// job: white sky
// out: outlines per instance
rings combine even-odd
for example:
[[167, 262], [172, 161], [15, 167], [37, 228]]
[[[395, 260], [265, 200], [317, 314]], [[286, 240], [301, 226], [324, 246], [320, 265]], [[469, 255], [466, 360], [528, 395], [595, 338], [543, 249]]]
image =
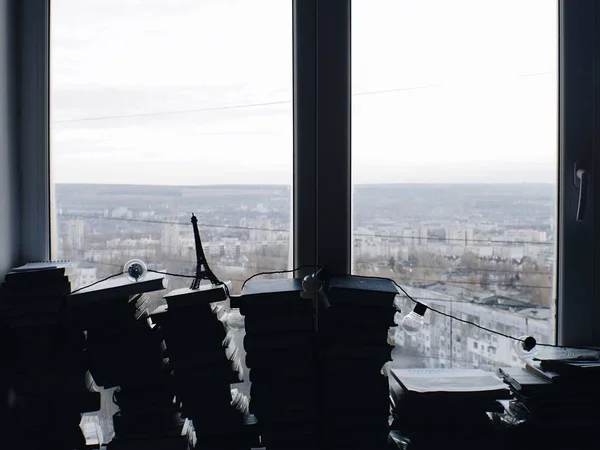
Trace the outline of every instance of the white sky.
[[[52, 170], [54, 182], [189, 185], [255, 183], [292, 184], [292, 0], [52, 0], [51, 82], [52, 86]], [[405, 182], [553, 182], [556, 173], [557, 135], [557, 9], [555, 0], [353, 0], [352, 39], [353, 124], [353, 178], [356, 183]], [[238, 108], [234, 106], [272, 103], [276, 104]]]

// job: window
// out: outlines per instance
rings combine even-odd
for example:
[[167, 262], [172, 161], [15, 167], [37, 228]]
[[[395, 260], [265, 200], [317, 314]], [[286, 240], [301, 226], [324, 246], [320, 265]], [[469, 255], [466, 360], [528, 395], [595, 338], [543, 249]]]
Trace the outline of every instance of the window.
[[[195, 258], [190, 214], [195, 212], [209, 263], [219, 278], [232, 280], [236, 292], [248, 276], [259, 271], [287, 269], [289, 265], [291, 240], [292, 130], [292, 22], [291, 1], [261, 0], [254, 2], [155, 1], [147, 4], [129, 0], [52, 0], [51, 31], [51, 141], [53, 201], [53, 256], [77, 261], [76, 287], [118, 271], [128, 259], [141, 258], [153, 268], [179, 273], [193, 270]], [[188, 281], [173, 278], [170, 288], [183, 287]]]
[[[390, 276], [407, 288], [413, 297], [453, 315], [467, 316], [478, 324], [518, 336], [530, 334], [535, 327], [538, 342], [555, 342], [555, 301], [553, 277], [555, 272], [557, 164], [557, 78], [558, 23], [556, 2], [544, 0], [522, 2], [518, 0], [485, 2], [429, 0], [425, 1], [353, 0], [352, 31], [352, 133], [354, 273]], [[477, 329], [452, 320], [450, 332], [476, 337]], [[437, 359], [422, 355], [425, 366], [436, 367]], [[401, 355], [416, 357], [414, 349], [406, 348]], [[413, 307], [407, 299], [403, 308], [409, 312]], [[433, 314], [427, 314], [425, 320], [437, 321]]]
[[[204, 223], [203, 238], [208, 245], [222, 230], [233, 234], [219, 237], [243, 241], [232, 232], [258, 228], [255, 238], [294, 229], [280, 258], [284, 266], [319, 263], [347, 272], [351, 262], [344, 251], [353, 248], [352, 272], [393, 276], [415, 295], [459, 317], [500, 328], [508, 334], [530, 333], [542, 341], [573, 345], [598, 345], [600, 316], [594, 301], [599, 236], [595, 210], [595, 190], [588, 189], [587, 218], [576, 222], [579, 188], [572, 176], [577, 163], [591, 174], [598, 171], [593, 144], [597, 139], [598, 96], [594, 96], [598, 43], [592, 2], [557, 2], [541, 0], [524, 2], [352, 1], [352, 20], [344, 2], [276, 1], [261, 9], [280, 18], [252, 27], [237, 14], [246, 2], [228, 2], [234, 12], [222, 17], [207, 46], [205, 39], [196, 46], [181, 38], [166, 50], [169, 28], [179, 36], [205, 32], [194, 27], [174, 26], [186, 5], [204, 9], [209, 2], [150, 2], [137, 24], [131, 22], [135, 2], [56, 0], [52, 1], [52, 41], [49, 32], [49, 2], [16, 2], [22, 26], [17, 27], [19, 51], [32, 57], [18, 61], [18, 136], [21, 179], [6, 192], [21, 204], [14, 222], [18, 250], [9, 252], [23, 259], [43, 259], [51, 255], [76, 258], [90, 279], [119, 266], [140, 248], [126, 246], [149, 233], [147, 260], [164, 250], [155, 241], [183, 243], [189, 212], [179, 208], [177, 220], [145, 213], [109, 201], [90, 216], [88, 201], [69, 206], [69, 183], [98, 183], [91, 169], [110, 175], [111, 183], [158, 183], [148, 165], [182, 151], [181, 142], [223, 143], [223, 133], [233, 132], [232, 142], [256, 143], [234, 161], [226, 151], [215, 155], [226, 160], [228, 182], [239, 182], [257, 166], [272, 162], [270, 182], [295, 186], [286, 193], [258, 192], [259, 199], [277, 197], [289, 207], [266, 226], [236, 224], [222, 211], [214, 211], [205, 198], [220, 204], [212, 191], [194, 205], [195, 212], [208, 211], [214, 221]], [[210, 54], [215, 36], [232, 25], [239, 38], [222, 69], [251, 54], [256, 64], [241, 71], [223, 71], [217, 82], [231, 82], [221, 94], [204, 97], [194, 94], [194, 83], [203, 84], [218, 69]], [[476, 330], [453, 323], [447, 328], [430, 313], [427, 331], [441, 328], [466, 337], [449, 348], [452, 355], [463, 353], [453, 364], [478, 366], [481, 358], [468, 348], [470, 340], [481, 338]], [[194, 176], [215, 177], [200, 151], [192, 151], [178, 168], [189, 174], [176, 184], [200, 184]], [[103, 249], [98, 236], [98, 222], [114, 235], [122, 256], [96, 261], [85, 253]], [[271, 136], [242, 114], [266, 120], [272, 110], [282, 111], [268, 131], [284, 131], [289, 138]], [[136, 94], [100, 96], [94, 90], [116, 84], [127, 79]], [[237, 247], [219, 245], [210, 254], [218, 260], [237, 258]], [[256, 92], [269, 96], [256, 98], [232, 80], [258, 79]], [[415, 351], [407, 365], [435, 365], [435, 359]], [[172, 114], [180, 133], [167, 134], [158, 123]], [[426, 341], [421, 334], [404, 340], [402, 355]], [[180, 204], [188, 188], [177, 188], [163, 203]], [[237, 52], [267, 29], [273, 33], [246, 52]], [[158, 12], [163, 24], [148, 26], [149, 16], [168, 3], [169, 13]], [[426, 353], [439, 354], [438, 335], [431, 335]], [[199, 52], [206, 56], [204, 70], [193, 69], [194, 56]], [[126, 53], [130, 45], [145, 46], [145, 38], [154, 43], [150, 50]], [[498, 354], [516, 363], [500, 337]], [[52, 105], [48, 121], [49, 67], [52, 66]], [[114, 38], [125, 30], [140, 31], [131, 40]], [[352, 140], [353, 183], [346, 175]], [[121, 21], [104, 16], [109, 7], [118, 8]], [[134, 134], [143, 121], [153, 139]], [[163, 163], [158, 171], [173, 177], [173, 165]], [[65, 27], [86, 37], [68, 41]], [[352, 75], [352, 105], [345, 104], [346, 93]], [[486, 183], [484, 195], [471, 191], [476, 183]], [[191, 116], [214, 117], [214, 123], [191, 120]], [[48, 127], [51, 136], [52, 168], [48, 161]], [[150, 264], [165, 266], [173, 261], [154, 258]], [[352, 41], [352, 68], [344, 59]], [[224, 2], [210, 2], [216, 17]], [[352, 217], [344, 201], [354, 195]], [[255, 198], [257, 221], [265, 210]], [[123, 201], [132, 189], [127, 185], [118, 197]], [[173, 94], [182, 85], [191, 90], [182, 95]], [[139, 91], [154, 86], [149, 98]], [[352, 139], [349, 134], [350, 105], [352, 110]], [[158, 115], [138, 118], [142, 110]], [[221, 277], [231, 275], [213, 264]], [[104, 158], [114, 162], [109, 166], [97, 163]], [[315, 39], [326, 33], [336, 39]], [[132, 76], [144, 68], [144, 78]], [[5, 217], [15, 211], [2, 207]], [[88, 199], [100, 200], [81, 189]], [[523, 210], [534, 211], [523, 220]], [[105, 40], [93, 36], [105, 31]], [[559, 149], [555, 141], [557, 122]]]
[[[277, 0], [214, 2], [191, 0], [142, 2], [131, 0], [51, 0], [51, 156], [53, 257], [75, 261], [76, 268], [71, 276], [73, 289], [122, 270], [124, 263], [133, 258], [143, 259], [151, 269], [190, 274], [195, 268], [195, 248], [190, 216], [196, 214], [207, 260], [219, 279], [232, 281], [234, 294], [240, 291], [242, 282], [256, 272], [286, 269], [290, 266], [293, 138], [292, 104], [292, 2]], [[98, 418], [93, 413], [83, 420], [99, 420], [107, 440], [113, 435], [111, 416], [116, 410], [107, 391]], [[186, 278], [169, 278], [169, 290], [189, 286]], [[148, 309], [153, 310], [162, 300], [158, 294]], [[248, 384], [237, 387], [247, 393]]]
[[473, 348], [476, 349], [478, 348], [478, 344], [477, 342], [473, 342]]

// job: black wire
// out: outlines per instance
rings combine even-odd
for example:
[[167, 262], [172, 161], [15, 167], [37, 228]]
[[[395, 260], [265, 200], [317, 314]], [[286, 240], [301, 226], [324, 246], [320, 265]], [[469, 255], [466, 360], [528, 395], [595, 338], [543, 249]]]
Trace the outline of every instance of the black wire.
[[97, 284], [108, 280], [115, 277], [123, 275], [123, 272], [119, 272], [106, 277], [102, 279], [96, 281], [88, 285], [84, 286], [72, 291], [71, 294], [73, 294], [82, 290], [88, 288]]
[[[452, 315], [428, 306], [412, 297], [403, 287], [394, 280], [389, 277], [346, 275], [352, 277], [357, 277], [384, 280], [390, 281], [409, 299], [416, 304], [422, 304], [435, 313], [499, 336], [519, 342], [524, 342], [523, 339], [506, 334], [480, 325], [474, 322], [459, 318]], [[291, 273], [298, 271], [304, 268], [313, 268], [318, 269], [316, 274], [320, 273], [323, 267], [314, 265], [303, 265], [296, 268], [284, 270], [279, 270], [260, 272], [254, 274], [246, 279], [241, 286], [242, 291], [247, 282], [256, 277], [264, 275]], [[546, 347], [570, 349], [591, 350], [598, 351], [597, 348], [581, 346], [564, 346], [553, 344], [536, 343], [536, 345]], [[88, 285], [79, 288], [71, 292], [72, 294], [112, 278], [123, 275], [123, 271], [111, 275]], [[147, 269], [150, 272], [171, 276], [187, 278], [195, 278], [195, 275], [180, 274]], [[219, 280], [226, 292], [228, 297], [230, 297], [227, 285]]]
[[[71, 292], [73, 294], [82, 290], [98, 284], [100, 283], [119, 276], [123, 276], [124, 272], [118, 272], [120, 273], [115, 273], [85, 286], [83, 286]], [[147, 272], [150, 272], [170, 276], [186, 278], [197, 278], [193, 275], [190, 275], [173, 273], [155, 270], [153, 269], [147, 269]], [[228, 287], [225, 282], [219, 281], [224, 288], [228, 297], [230, 296]]]
[[[149, 272], [171, 276], [185, 278], [191, 278], [195, 279], [197, 277], [194, 275], [178, 274], [151, 269], [147, 269], [148, 273]], [[228, 287], [225, 282], [218, 280], [220, 286], [223, 286], [224, 289], [227, 297], [230, 298], [230, 292]]]
[[191, 278], [195, 279], [196, 277], [195, 275], [179, 274], [162, 271], [160, 271], [152, 269], [147, 269], [148, 273], [149, 272], [166, 275], [168, 276], [172, 276], [184, 278]]
[[[497, 335], [519, 342], [524, 342], [524, 339], [519, 338], [485, 327], [471, 321], [459, 318], [431, 307], [414, 299], [411, 295], [409, 295], [405, 289], [393, 279], [385, 277], [371, 276], [361, 276], [361, 278], [367, 278], [385, 280], [391, 281], [405, 296], [416, 304], [423, 304], [430, 310], [436, 313], [454, 320], [464, 323], [493, 334]], [[598, 348], [579, 346], [563, 346], [555, 344], [548, 344], [536, 343], [537, 346], [540, 346], [556, 348], [573, 349], [588, 350], [598, 351]], [[357, 275], [349, 275], [353, 277]]]
[[[523, 342], [523, 340], [510, 335], [487, 328], [473, 322], [463, 319], [454, 316], [431, 307], [430, 306], [416, 300], [410, 295], [407, 292], [403, 287], [394, 280], [390, 278], [386, 277], [370, 276], [365, 276], [361, 275], [358, 277], [365, 278], [384, 280], [391, 281], [406, 297], [416, 304], [421, 304], [425, 305], [428, 309], [438, 314], [478, 328], [491, 333], [502, 336], [506, 338], [521, 342]], [[355, 276], [354, 274], [349, 276]]]
[[[487, 328], [473, 322], [463, 319], [459, 318], [426, 305], [428, 309], [436, 313], [441, 315], [478, 328], [516, 341], [523, 342], [523, 340], [507, 334]], [[399, 290], [408, 298], [415, 303], [420, 303], [411, 296], [397, 283], [393, 280], [390, 279]]]
[[247, 282], [256, 277], [264, 275], [278, 274], [291, 273], [298, 271], [304, 268], [309, 268], [318, 269], [319, 272], [323, 267], [316, 265], [302, 265], [296, 268], [284, 270], [278, 270], [268, 271], [256, 273], [246, 279], [243, 283], [241, 287], [241, 291], [243, 290]]

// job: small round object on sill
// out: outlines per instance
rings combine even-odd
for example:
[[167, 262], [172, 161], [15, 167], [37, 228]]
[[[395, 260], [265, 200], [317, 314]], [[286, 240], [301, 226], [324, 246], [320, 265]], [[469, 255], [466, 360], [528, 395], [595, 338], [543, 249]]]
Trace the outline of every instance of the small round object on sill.
[[146, 264], [142, 261], [138, 259], [133, 259], [129, 261], [124, 265], [124, 272], [127, 278], [131, 281], [135, 282], [140, 281], [145, 277], [147, 272], [147, 268]]

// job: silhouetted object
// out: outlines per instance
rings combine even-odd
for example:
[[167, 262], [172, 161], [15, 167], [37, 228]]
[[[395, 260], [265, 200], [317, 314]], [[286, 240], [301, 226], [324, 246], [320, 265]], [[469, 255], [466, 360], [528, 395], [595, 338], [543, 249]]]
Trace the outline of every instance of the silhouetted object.
[[143, 448], [171, 448], [186, 449], [193, 448], [194, 442], [192, 425], [181, 414], [175, 398], [175, 391], [169, 363], [164, 354], [165, 347], [161, 335], [149, 326], [147, 319], [149, 299], [147, 292], [164, 289], [164, 275], [151, 273], [141, 281], [132, 282], [124, 276], [107, 280], [73, 294], [69, 296], [69, 304], [80, 329], [86, 331], [86, 351], [92, 376], [97, 384], [106, 388], [119, 386], [112, 397], [120, 410], [112, 416], [115, 436], [108, 446], [109, 450], [119, 449], [124, 450]]
[[198, 222], [196, 216], [192, 214], [191, 222], [193, 226], [193, 228], [196, 256], [196, 277], [191, 284], [190, 289], [195, 290], [199, 289], [201, 280], [209, 280], [214, 285], [221, 285], [224, 283], [221, 283], [209, 267], [202, 245], [198, 227]]
[[[313, 304], [311, 296], [302, 296], [302, 288], [300, 279], [259, 280], [254, 278], [245, 284], [239, 301], [241, 313], [245, 316], [246, 332], [243, 343], [246, 350], [246, 364], [250, 371], [251, 388], [250, 411], [256, 415], [261, 436], [261, 443], [268, 448], [288, 448], [293, 443], [294, 448], [318, 449], [318, 385], [317, 354]], [[311, 291], [318, 292], [312, 279], [307, 284], [311, 285]]]
[[[59, 267], [53, 263], [36, 263], [13, 269], [7, 276], [0, 290], [0, 332], [5, 349], [3, 369], [0, 378], [3, 396], [2, 400], [10, 409], [7, 417], [2, 417], [4, 448], [32, 448], [51, 438], [53, 443], [44, 448], [85, 449], [85, 439], [79, 427], [82, 413], [100, 409], [100, 394], [94, 390], [90, 376], [86, 377], [87, 369], [84, 353], [85, 335], [72, 326], [65, 313], [65, 296], [71, 289], [69, 278], [65, 273], [65, 267]], [[8, 386], [11, 392], [7, 396]]]
[[[254, 447], [258, 442], [253, 428], [246, 426], [249, 400], [246, 396], [236, 391], [232, 392], [230, 384], [242, 381], [242, 370], [233, 334], [221, 319], [226, 308], [218, 303], [229, 299], [229, 285], [218, 280], [208, 265], [202, 246], [197, 224], [197, 218], [192, 215], [197, 264], [195, 277], [190, 288], [176, 289], [164, 296], [167, 304], [159, 307], [152, 313], [151, 319], [165, 341], [176, 392], [177, 400], [181, 407], [182, 415], [193, 422], [199, 448], [224, 449], [244, 449]], [[202, 280], [209, 280], [211, 284], [200, 285]]]
[[393, 318], [395, 313], [394, 299], [398, 292], [390, 280], [353, 276], [330, 277], [327, 284], [329, 288], [320, 295], [327, 297], [329, 307], [319, 312], [318, 336], [320, 360], [319, 371], [319, 424], [321, 449], [359, 447], [373, 450], [385, 448], [388, 434], [389, 402], [388, 397], [388, 379], [382, 372], [382, 366], [391, 359], [392, 346], [388, 342], [389, 327], [395, 326]]

